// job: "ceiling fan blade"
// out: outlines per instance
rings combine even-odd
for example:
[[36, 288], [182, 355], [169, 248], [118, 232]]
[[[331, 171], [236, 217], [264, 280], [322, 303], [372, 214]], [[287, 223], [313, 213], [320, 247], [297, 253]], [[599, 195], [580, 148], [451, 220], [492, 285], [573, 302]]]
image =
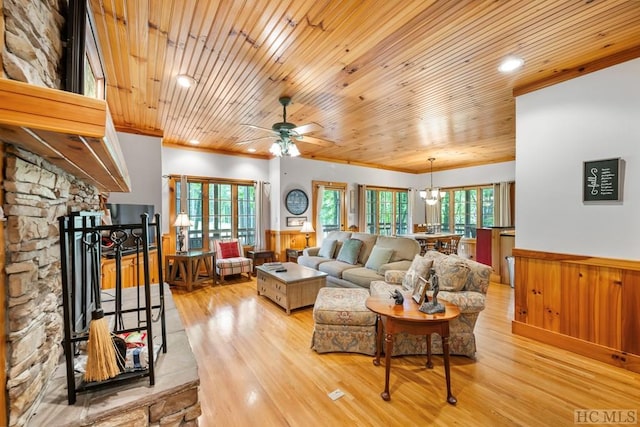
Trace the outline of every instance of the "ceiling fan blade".
[[271, 136], [265, 136], [263, 137], [255, 138], [241, 141], [234, 143], [237, 145], [241, 145], [248, 144], [256, 142], [263, 140], [269, 139], [273, 139], [275, 137]]
[[296, 140], [301, 142], [306, 143], [323, 146], [326, 147], [330, 146], [335, 145], [335, 142], [334, 142], [320, 138], [314, 137], [307, 135], [299, 135], [301, 136], [295, 138]]
[[292, 131], [297, 133], [301, 135], [312, 132], [321, 130], [324, 128], [320, 124], [313, 122], [307, 124], [298, 126], [292, 129]]
[[266, 131], [276, 135], [280, 135], [272, 129], [254, 125], [241, 123], [240, 125], [243, 126], [258, 130]]

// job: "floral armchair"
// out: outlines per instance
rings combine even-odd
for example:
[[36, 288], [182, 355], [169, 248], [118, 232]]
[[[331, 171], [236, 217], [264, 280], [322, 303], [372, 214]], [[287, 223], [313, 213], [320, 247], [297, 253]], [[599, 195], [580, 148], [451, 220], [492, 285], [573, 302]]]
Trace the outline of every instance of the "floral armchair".
[[[461, 312], [460, 316], [450, 322], [450, 354], [463, 355], [474, 359], [476, 350], [476, 342], [474, 332], [474, 327], [480, 312], [485, 309], [485, 298], [490, 279], [491, 267], [454, 255], [447, 255], [434, 251], [428, 251], [424, 256], [424, 260], [431, 260], [439, 278], [440, 288], [438, 299], [450, 302], [458, 306]], [[370, 289], [371, 295], [380, 296], [389, 296], [390, 292], [399, 289], [406, 298], [411, 298], [414, 289], [407, 285], [406, 273], [402, 271], [388, 271], [385, 276], [385, 281], [372, 282]], [[393, 355], [426, 354], [426, 337], [403, 333], [394, 335]], [[442, 354], [442, 340], [437, 334], [432, 337], [432, 352], [436, 354]]]

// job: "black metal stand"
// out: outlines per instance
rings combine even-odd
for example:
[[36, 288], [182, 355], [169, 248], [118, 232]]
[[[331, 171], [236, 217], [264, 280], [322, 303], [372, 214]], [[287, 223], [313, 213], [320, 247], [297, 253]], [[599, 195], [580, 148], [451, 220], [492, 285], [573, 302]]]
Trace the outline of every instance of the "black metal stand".
[[[167, 353], [166, 330], [160, 223], [160, 214], [155, 214], [155, 222], [150, 223], [147, 214], [141, 215], [141, 222], [137, 224], [117, 225], [100, 225], [101, 214], [94, 212], [82, 212], [59, 218], [63, 298], [64, 333], [63, 346], [65, 354], [68, 395], [68, 404], [75, 404], [77, 392], [116, 385], [124, 381], [148, 376], [151, 387], [155, 382], [154, 366], [157, 355], [154, 346], [153, 323], [159, 321], [161, 342], [157, 350]], [[105, 317], [113, 322], [112, 335], [145, 331], [148, 356], [147, 368], [124, 370], [114, 378], [98, 382], [84, 382], [81, 373], [75, 371], [74, 367], [76, 360], [81, 353], [80, 344], [89, 339], [88, 333], [91, 313], [104, 292], [97, 293], [94, 289], [101, 289], [100, 265], [103, 247], [108, 247], [116, 259], [116, 277], [115, 296], [112, 309], [105, 308]], [[124, 308], [122, 298], [122, 257], [125, 250], [128, 256], [133, 253], [138, 257], [136, 276], [137, 299], [134, 308]], [[154, 232], [157, 245], [157, 255], [159, 303], [152, 304], [149, 265], [149, 232]], [[157, 318], [153, 318], [153, 312], [157, 310]]]

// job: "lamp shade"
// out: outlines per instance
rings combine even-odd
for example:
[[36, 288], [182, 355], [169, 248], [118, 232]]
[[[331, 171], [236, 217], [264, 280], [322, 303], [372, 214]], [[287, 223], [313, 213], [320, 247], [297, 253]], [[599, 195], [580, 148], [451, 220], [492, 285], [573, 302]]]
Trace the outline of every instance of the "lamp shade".
[[177, 217], [173, 225], [177, 227], [187, 227], [191, 226], [191, 222], [187, 214], [183, 212], [181, 212]]
[[304, 221], [301, 229], [300, 232], [306, 233], [310, 233], [315, 232], [315, 231], [310, 221]]

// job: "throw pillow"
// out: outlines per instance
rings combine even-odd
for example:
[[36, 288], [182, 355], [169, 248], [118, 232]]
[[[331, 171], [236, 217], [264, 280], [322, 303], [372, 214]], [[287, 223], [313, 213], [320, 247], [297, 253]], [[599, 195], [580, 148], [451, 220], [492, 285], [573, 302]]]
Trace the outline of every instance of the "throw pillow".
[[393, 249], [389, 248], [385, 248], [374, 246], [365, 265], [366, 268], [371, 269], [376, 271], [384, 264], [389, 262], [393, 253]]
[[224, 259], [238, 257], [240, 256], [239, 252], [238, 243], [236, 240], [231, 242], [219, 242], [220, 250], [221, 253], [219, 258]]
[[344, 241], [336, 259], [343, 262], [354, 265], [357, 264], [358, 257], [360, 250], [362, 246], [362, 241], [355, 239], [349, 239]]
[[466, 281], [470, 272], [470, 269], [466, 262], [456, 257], [447, 256], [439, 260], [435, 264], [435, 271], [438, 276], [439, 290], [455, 292], [462, 291], [466, 283]]
[[413, 292], [415, 288], [418, 283], [420, 277], [428, 279], [428, 275], [431, 268], [433, 264], [433, 260], [428, 260], [418, 254], [414, 258], [411, 265], [407, 271], [403, 279], [402, 284], [402, 289]]
[[329, 239], [327, 240], [323, 240], [321, 247], [318, 253], [318, 256], [325, 258], [333, 258], [337, 242], [337, 241], [333, 239]]

